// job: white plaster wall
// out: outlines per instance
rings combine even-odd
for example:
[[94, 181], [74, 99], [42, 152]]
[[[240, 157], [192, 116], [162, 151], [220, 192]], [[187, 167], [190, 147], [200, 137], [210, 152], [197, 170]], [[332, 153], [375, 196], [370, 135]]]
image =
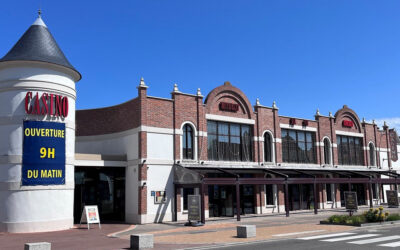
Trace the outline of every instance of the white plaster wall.
[[[31, 232], [61, 230], [71, 228], [73, 224], [74, 167], [75, 137], [75, 99], [76, 95], [74, 77], [70, 71], [58, 66], [42, 63], [13, 62], [15, 63], [0, 63], [0, 187], [0, 231], [17, 232]], [[66, 123], [66, 160], [65, 185], [38, 186], [21, 186], [21, 176], [23, 132], [23, 120], [55, 121]], [[69, 103], [69, 113], [67, 118], [57, 118], [39, 115], [25, 115], [25, 96], [28, 91], [32, 91], [34, 96], [37, 91], [40, 95], [44, 92], [67, 96]]]
[[132, 130], [126, 132], [95, 136], [84, 136], [76, 138], [76, 153], [98, 154], [111, 155], [122, 155], [126, 154], [128, 160], [134, 160], [138, 158], [138, 133]]
[[[148, 169], [147, 190], [147, 216], [146, 221], [147, 223], [154, 222], [170, 221], [172, 220], [174, 201], [174, 196], [173, 175], [172, 166], [164, 165], [148, 165]], [[154, 198], [151, 194], [151, 191], [166, 191], [166, 200], [167, 200], [165, 204], [154, 204]]]
[[173, 135], [165, 134], [148, 133], [147, 136], [147, 158], [150, 159], [158, 159], [173, 160]]

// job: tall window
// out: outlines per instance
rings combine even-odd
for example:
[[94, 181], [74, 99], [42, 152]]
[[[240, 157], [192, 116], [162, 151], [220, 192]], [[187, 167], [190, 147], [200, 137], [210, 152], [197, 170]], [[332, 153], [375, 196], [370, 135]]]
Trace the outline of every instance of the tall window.
[[363, 146], [362, 142], [362, 138], [356, 137], [352, 137], [339, 135], [337, 136], [338, 152], [338, 156], [339, 164], [342, 165], [364, 165]]
[[324, 163], [327, 164], [332, 164], [331, 159], [331, 145], [329, 139], [325, 138], [323, 142], [324, 142]]
[[193, 140], [193, 129], [189, 124], [185, 124], [183, 128], [183, 137], [182, 141], [183, 145], [183, 159], [194, 159], [193, 146], [194, 145]]
[[371, 166], [375, 166], [376, 165], [375, 156], [375, 149], [373, 144], [371, 142], [369, 145], [369, 152], [370, 164]]
[[315, 133], [311, 132], [301, 131], [294, 130], [282, 129], [282, 146], [283, 162], [308, 163], [316, 163], [315, 137]]
[[264, 161], [267, 162], [272, 162], [272, 144], [272, 140], [271, 136], [267, 131], [264, 136]]
[[208, 137], [208, 160], [227, 161], [252, 161], [251, 129], [249, 125], [245, 125], [230, 123], [212, 121], [208, 121], [207, 124], [208, 129], [207, 133]]

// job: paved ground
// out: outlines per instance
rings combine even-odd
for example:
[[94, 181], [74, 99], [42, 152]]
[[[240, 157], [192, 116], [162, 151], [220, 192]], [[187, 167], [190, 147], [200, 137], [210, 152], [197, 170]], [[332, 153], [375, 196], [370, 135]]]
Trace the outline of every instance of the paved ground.
[[[400, 225], [391, 225], [389, 226], [382, 226], [371, 229], [366, 229], [354, 230], [349, 232], [329, 234], [325, 234], [314, 236], [299, 237], [295, 239], [281, 240], [275, 240], [260, 242], [253, 242], [249, 243], [232, 245], [228, 244], [224, 246], [216, 246], [212, 249], [228, 250], [227, 249], [231, 250], [248, 249], [254, 250], [271, 249], [290, 250], [294, 249], [301, 250], [319, 249], [330, 250], [342, 249], [361, 250], [374, 250], [376, 249], [381, 250], [400, 249]], [[199, 247], [197, 250], [204, 249], [210, 249], [210, 247], [204, 248]]]
[[[0, 249], [22, 249], [25, 242], [39, 242], [44, 241], [51, 242], [54, 249], [100, 249], [129, 249], [129, 235], [134, 234], [147, 233], [154, 234], [155, 240], [155, 249], [173, 249], [217, 247], [227, 243], [235, 243], [255, 241], [278, 240], [321, 234], [330, 234], [340, 232], [349, 232], [355, 230], [355, 227], [326, 225], [319, 225], [319, 221], [324, 219], [333, 214], [345, 214], [345, 210], [338, 210], [334, 211], [321, 211], [317, 216], [310, 212], [304, 212], [292, 213], [290, 217], [287, 217], [283, 214], [278, 214], [259, 216], [247, 216], [243, 217], [241, 223], [231, 218], [222, 218], [207, 222], [205, 226], [201, 227], [185, 227], [182, 222], [174, 223], [151, 224], [143, 225], [113, 224], [103, 224], [101, 230], [96, 225], [94, 229], [78, 228], [58, 232], [44, 233], [16, 234], [0, 233]], [[236, 226], [240, 224], [251, 224], [257, 226], [257, 237], [248, 239], [240, 239], [236, 237]], [[390, 212], [400, 212], [400, 209], [389, 209]]]

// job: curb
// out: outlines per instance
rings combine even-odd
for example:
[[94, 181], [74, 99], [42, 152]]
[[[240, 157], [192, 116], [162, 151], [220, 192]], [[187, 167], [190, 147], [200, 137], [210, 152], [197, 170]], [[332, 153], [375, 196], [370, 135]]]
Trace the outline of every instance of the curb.
[[400, 224], [400, 221], [391, 221], [381, 222], [369, 223], [365, 223], [358, 225], [338, 224], [332, 223], [331, 223], [327, 221], [320, 221], [320, 224], [323, 225], [341, 225], [345, 226], [360, 227], [369, 227], [376, 226], [393, 225]]

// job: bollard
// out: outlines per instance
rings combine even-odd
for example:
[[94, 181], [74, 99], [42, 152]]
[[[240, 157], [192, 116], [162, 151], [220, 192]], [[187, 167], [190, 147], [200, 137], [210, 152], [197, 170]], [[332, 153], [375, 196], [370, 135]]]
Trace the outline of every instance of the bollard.
[[237, 226], [237, 237], [240, 238], [245, 238], [256, 237], [256, 226], [254, 225], [239, 225], [241, 226]]
[[24, 250], [51, 250], [51, 243], [47, 242], [38, 242], [36, 243], [25, 243], [24, 248]]
[[152, 234], [132, 234], [130, 238], [130, 248], [133, 249], [154, 248], [154, 238]]

